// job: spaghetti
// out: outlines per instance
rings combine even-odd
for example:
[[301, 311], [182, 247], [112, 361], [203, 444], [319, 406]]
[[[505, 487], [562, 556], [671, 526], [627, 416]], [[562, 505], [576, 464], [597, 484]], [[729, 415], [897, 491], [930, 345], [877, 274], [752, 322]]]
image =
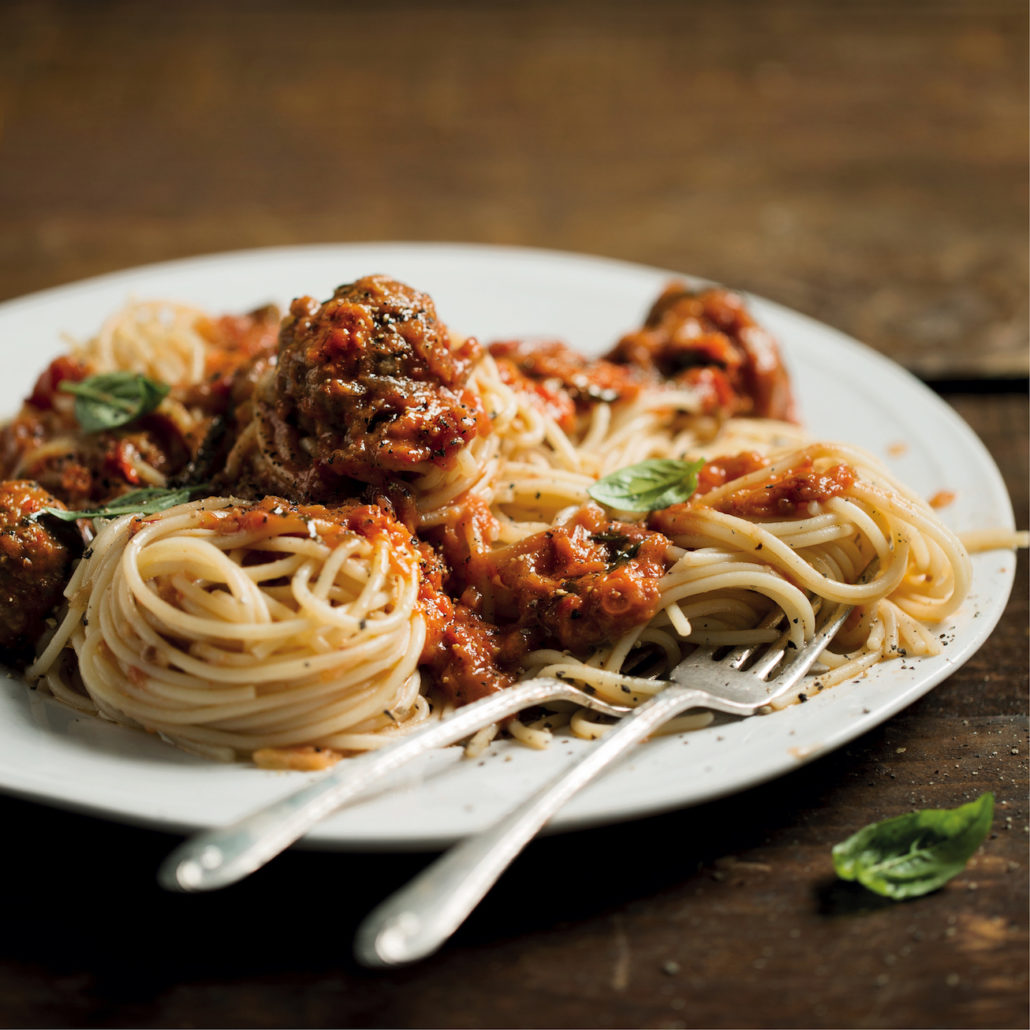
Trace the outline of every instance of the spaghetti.
[[[530, 675], [559, 675], [615, 703], [640, 704], [693, 645], [761, 642], [779, 631], [760, 628], [778, 611], [798, 647], [812, 634], [819, 606], [843, 601], [856, 606], [851, 619], [791, 700], [814, 693], [894, 657], [936, 654], [940, 644], [930, 627], [956, 610], [970, 587], [968, 551], [929, 506], [858, 448], [809, 440], [797, 423], [790, 385], [774, 343], [729, 291], [669, 287], [638, 330], [623, 337], [602, 360], [587, 359], [557, 342], [502, 341], [486, 348], [440, 324], [430, 297], [384, 276], [370, 276], [342, 287], [326, 303], [300, 297], [282, 321], [274, 353], [268, 342], [269, 315], [218, 321], [179, 308], [136, 306], [73, 357], [96, 367], [127, 364], [175, 380], [170, 399], [206, 422], [203, 443], [192, 432], [177, 475], [219, 495], [104, 523], [64, 589], [65, 605], [27, 673], [66, 703], [157, 733], [179, 746], [217, 757], [252, 756], [259, 764], [313, 767], [380, 744], [394, 734]], [[699, 470], [696, 482], [654, 505], [595, 501], [599, 480], [658, 461], [663, 469]], [[595, 737], [606, 724], [590, 713], [564, 709], [510, 721], [506, 732], [532, 746], [544, 746], [557, 727]], [[38, 387], [20, 418], [38, 417], [36, 448], [55, 445], [41, 414], [56, 394]], [[26, 475], [33, 465], [23, 452], [7, 464], [8, 475]], [[691, 713], [670, 729], [697, 728], [711, 717]], [[61, 415], [80, 455], [87, 445]], [[80, 498], [68, 489], [53, 493], [68, 504]]]
[[[57, 632], [27, 675], [41, 677], [53, 696], [78, 708], [94, 709], [114, 721], [144, 727], [189, 750], [225, 759], [265, 749], [264, 765], [285, 762], [276, 750], [301, 746], [296, 763], [319, 764], [306, 745], [349, 752], [377, 744], [400, 724], [417, 722], [429, 713], [416, 666], [425, 641], [425, 622], [418, 608], [418, 551], [409, 534], [380, 508], [352, 505], [329, 510], [276, 503], [241, 504], [229, 499], [211, 498], [179, 506], [150, 518], [122, 516], [99, 533], [68, 584], [69, 607]], [[58, 660], [65, 647], [74, 651], [74, 664]]]

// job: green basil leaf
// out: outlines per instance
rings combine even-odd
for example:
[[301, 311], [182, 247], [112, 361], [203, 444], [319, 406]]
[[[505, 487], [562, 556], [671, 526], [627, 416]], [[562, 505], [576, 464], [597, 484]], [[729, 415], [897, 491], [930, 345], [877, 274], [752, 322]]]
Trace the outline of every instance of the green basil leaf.
[[651, 459], [616, 471], [600, 479], [588, 489], [589, 496], [600, 504], [619, 511], [638, 512], [657, 510], [687, 500], [696, 491], [698, 474], [704, 464], [704, 459], [692, 462], [676, 459]]
[[82, 518], [112, 518], [127, 514], [154, 514], [190, 500], [192, 494], [207, 487], [193, 486], [181, 488], [145, 488], [127, 493], [102, 506], [91, 509], [69, 510], [52, 507], [43, 508], [37, 515], [46, 514], [64, 521], [72, 521]]
[[899, 900], [916, 897], [938, 889], [961, 871], [987, 835], [993, 818], [994, 795], [986, 792], [976, 800], [953, 809], [929, 809], [918, 811], [869, 825], [833, 848], [832, 855], [837, 875], [843, 879], [856, 881], [877, 894]]
[[90, 376], [81, 381], [63, 380], [59, 386], [60, 390], [75, 395], [75, 416], [84, 431], [90, 433], [123, 426], [156, 409], [169, 391], [169, 386], [137, 373], [121, 371]]

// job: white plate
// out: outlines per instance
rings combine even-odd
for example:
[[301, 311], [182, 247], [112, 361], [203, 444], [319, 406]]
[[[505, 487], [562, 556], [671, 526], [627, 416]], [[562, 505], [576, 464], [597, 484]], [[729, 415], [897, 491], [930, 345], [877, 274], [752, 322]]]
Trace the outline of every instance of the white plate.
[[[524, 249], [428, 244], [359, 244], [258, 250], [166, 263], [92, 279], [0, 305], [0, 340], [4, 357], [0, 412], [13, 413], [48, 360], [63, 349], [62, 334], [89, 337], [107, 315], [133, 297], [182, 300], [218, 313], [240, 311], [271, 301], [284, 305], [300, 293], [325, 298], [339, 284], [369, 273], [385, 272], [431, 293], [445, 323], [485, 340], [512, 335], [552, 335], [597, 354], [636, 324], [672, 273], [604, 259]], [[707, 801], [781, 775], [874, 727], [942, 681], [980, 646], [1000, 618], [1011, 588], [1016, 559], [1008, 551], [976, 556], [972, 594], [953, 621], [942, 628], [947, 644], [940, 657], [881, 665], [858, 683], [847, 683], [780, 713], [648, 743], [570, 803], [551, 825], [554, 830], [601, 824]], [[23, 797], [121, 820], [180, 831], [219, 825], [301, 784], [303, 776], [213, 763], [183, 754], [153, 737], [76, 715], [9, 678], [0, 680], [0, 789]], [[753, 312], [781, 341], [809, 430], [823, 438], [858, 443], [884, 459], [902, 479], [927, 497], [943, 489], [954, 491], [956, 500], [940, 514], [955, 530], [1013, 526], [1011, 506], [999, 472], [982, 444], [950, 408], [908, 374], [872, 350], [816, 322], [761, 299], [751, 298]], [[564, 738], [542, 753], [501, 741], [479, 760], [463, 761], [454, 747], [428, 757], [373, 799], [333, 815], [306, 839], [308, 846], [341, 849], [439, 847], [485, 826], [588, 745]]]

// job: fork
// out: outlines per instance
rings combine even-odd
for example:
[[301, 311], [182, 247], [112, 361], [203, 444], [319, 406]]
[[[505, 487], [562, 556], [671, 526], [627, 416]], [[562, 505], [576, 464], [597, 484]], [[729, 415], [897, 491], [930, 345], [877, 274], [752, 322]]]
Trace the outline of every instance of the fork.
[[[490, 828], [457, 844], [369, 914], [357, 930], [354, 953], [363, 966], [387, 967], [415, 961], [436, 951], [459, 927], [522, 849], [569, 799], [619, 757], [672, 718], [690, 708], [703, 707], [739, 716], [752, 716], [789, 691], [804, 677], [854, 607], [843, 603], [832, 609], [811, 639], [798, 649], [784, 633], [745, 670], [744, 666], [760, 649], [760, 645], [736, 647], [723, 656], [724, 648], [699, 647], [671, 671], [669, 684], [638, 708], [631, 710], [578, 760]], [[779, 669], [771, 684], [767, 680]]]
[[570, 701], [614, 718], [628, 713], [629, 707], [610, 704], [564, 681], [549, 677], [536, 677], [463, 707], [449, 716], [373, 752], [339, 762], [322, 777], [231, 824], [194, 835], [174, 850], [159, 867], [158, 880], [165, 889], [184, 891], [210, 890], [230, 885], [257, 870], [305, 834], [325, 816], [366, 791], [374, 783], [428, 751], [454, 744], [479, 730], [530, 707], [554, 701]]

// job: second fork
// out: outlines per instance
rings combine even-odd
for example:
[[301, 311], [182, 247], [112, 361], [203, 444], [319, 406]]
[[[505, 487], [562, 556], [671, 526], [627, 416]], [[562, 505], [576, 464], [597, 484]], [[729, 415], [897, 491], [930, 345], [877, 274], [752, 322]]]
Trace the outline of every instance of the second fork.
[[[841, 604], [835, 607], [811, 640], [786, 659], [789, 643], [784, 639], [761, 655], [746, 674], [736, 670], [756, 651], [755, 647], [735, 649], [727, 667], [712, 657], [712, 649], [701, 648], [675, 668], [671, 683], [638, 708], [629, 712], [576, 762], [488, 830], [463, 840], [374, 910], [357, 929], [355, 956], [365, 966], [384, 967], [415, 961], [434, 952], [459, 927], [523, 848], [563, 805], [617, 759], [672, 718], [692, 707], [705, 707], [737, 715], [752, 715], [792, 688], [805, 675], [847, 618], [853, 606]], [[782, 662], [784, 666], [770, 690], [761, 690], [768, 675]], [[700, 689], [685, 680], [701, 672], [710, 689]]]
[[320, 778], [227, 826], [204, 831], [186, 840], [167, 857], [157, 874], [160, 884], [170, 890], [195, 891], [216, 889], [232, 884], [260, 868], [336, 809], [366, 792], [372, 785], [426, 752], [462, 741], [476, 731], [530, 707], [562, 699], [616, 718], [626, 713], [627, 707], [609, 704], [561, 680], [539, 676], [465, 706], [444, 719], [398, 739], [382, 749], [340, 762]]

